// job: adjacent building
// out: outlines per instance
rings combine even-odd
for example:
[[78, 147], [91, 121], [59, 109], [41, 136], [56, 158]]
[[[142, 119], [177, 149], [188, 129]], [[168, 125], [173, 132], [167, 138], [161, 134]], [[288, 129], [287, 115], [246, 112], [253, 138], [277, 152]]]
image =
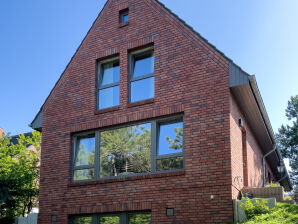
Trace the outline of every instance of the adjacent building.
[[[274, 135], [254, 76], [249, 75], [197, 33], [157, 0], [108, 0], [30, 126], [43, 133], [41, 160], [40, 199], [39, 223], [116, 223], [126, 224], [167, 223], [224, 223], [233, 221], [232, 199], [237, 198], [240, 190], [245, 186], [262, 186], [272, 181], [280, 181], [287, 191], [292, 187], [286, 174], [279, 174], [277, 167], [284, 164], [279, 152], [275, 146]], [[267, 157], [262, 157], [272, 151]]]

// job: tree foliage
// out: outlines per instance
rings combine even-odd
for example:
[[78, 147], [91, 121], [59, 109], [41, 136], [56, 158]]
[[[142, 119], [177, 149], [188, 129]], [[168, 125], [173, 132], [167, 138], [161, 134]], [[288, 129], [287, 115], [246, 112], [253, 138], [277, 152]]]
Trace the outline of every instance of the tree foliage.
[[295, 189], [294, 189], [297, 193], [298, 177], [298, 125], [297, 121], [298, 113], [298, 95], [294, 96], [293, 95], [289, 101], [288, 100], [288, 105], [286, 109], [286, 118], [293, 123], [290, 125], [282, 125], [277, 135], [276, 136], [279, 148], [284, 158], [288, 158], [290, 162], [290, 166], [292, 170], [291, 174], [290, 176]]
[[[99, 152], [100, 159], [99, 163], [100, 177], [102, 178], [107, 177], [128, 175], [138, 173], [145, 173], [151, 171], [151, 123], [138, 125], [104, 131], [100, 132], [100, 154]], [[75, 166], [88, 165], [94, 165], [95, 161], [95, 155], [96, 153], [94, 140], [90, 140], [91, 138], [95, 139], [93, 135], [89, 140], [83, 140], [81, 139], [76, 152]], [[176, 157], [157, 160], [157, 170], [163, 170], [178, 169], [183, 167], [183, 157], [179, 156]], [[176, 151], [183, 149], [183, 128], [177, 127], [171, 131], [175, 131], [175, 138], [163, 137], [168, 141], [168, 146], [162, 146], [174, 149]], [[94, 176], [94, 168], [84, 169], [74, 172], [74, 179], [77, 180], [92, 179]]]
[[[33, 206], [37, 203], [37, 199], [39, 187], [39, 169], [38, 167], [40, 155], [39, 157], [41, 138], [40, 132], [33, 132], [33, 137], [25, 137], [24, 134], [20, 135], [18, 139], [18, 144], [14, 144], [10, 142], [10, 138], [7, 136], [0, 136], [0, 218], [0, 224], [4, 219], [7, 224], [8, 223], [16, 217], [23, 216], [31, 211]], [[36, 151], [31, 150], [27, 147], [31, 145], [35, 147]]]
[[134, 215], [130, 215], [129, 220], [129, 224], [150, 224], [151, 222], [151, 214], [132, 214]]
[[175, 127], [174, 130], [176, 137], [173, 139], [169, 138], [171, 137], [166, 137], [166, 139], [169, 143], [169, 148], [171, 148], [177, 150], [182, 149], [183, 147], [183, 128], [179, 127]]
[[151, 136], [151, 130], [145, 128], [147, 127], [141, 125], [139, 126], [132, 126], [124, 128], [107, 131], [101, 133], [101, 176], [117, 176], [121, 173], [127, 174], [130, 172], [135, 173], [146, 172], [150, 172], [150, 158]]

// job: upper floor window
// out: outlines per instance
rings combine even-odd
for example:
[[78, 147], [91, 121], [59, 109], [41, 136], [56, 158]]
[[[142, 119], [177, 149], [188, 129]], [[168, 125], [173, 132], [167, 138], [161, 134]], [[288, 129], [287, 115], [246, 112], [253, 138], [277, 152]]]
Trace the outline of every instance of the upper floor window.
[[138, 51], [131, 53], [130, 68], [130, 102], [135, 102], [144, 100], [154, 98], [154, 56], [153, 47]]
[[115, 59], [111, 59], [100, 62], [98, 66], [99, 66], [98, 71], [99, 71], [98, 80], [98, 109], [103, 109], [119, 105], [119, 78], [120, 74], [119, 59], [117, 58], [113, 58]]
[[120, 176], [133, 175], [143, 173], [156, 172], [166, 170], [178, 170], [184, 168], [183, 139], [183, 121], [181, 116], [177, 117], [160, 119], [145, 123], [128, 126], [96, 131], [87, 134], [83, 133], [74, 136], [73, 179], [75, 181], [106, 178]]
[[120, 22], [119, 20], [120, 24], [127, 23], [129, 20], [129, 13], [128, 9], [126, 9], [121, 11], [120, 10], [119, 18]]

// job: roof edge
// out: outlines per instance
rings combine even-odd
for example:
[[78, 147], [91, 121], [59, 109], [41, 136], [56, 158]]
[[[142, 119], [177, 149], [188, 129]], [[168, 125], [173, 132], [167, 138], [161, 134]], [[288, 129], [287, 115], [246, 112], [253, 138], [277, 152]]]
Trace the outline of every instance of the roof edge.
[[272, 144], [276, 144], [274, 132], [267, 112], [261, 95], [259, 90], [255, 76], [256, 75], [250, 75], [249, 77], [249, 81], [251, 88], [253, 91], [258, 107], [263, 117], [264, 121], [272, 142]]
[[28, 126], [32, 128], [32, 126], [34, 122], [37, 118], [40, 113], [42, 112], [43, 108], [44, 107], [41, 107], [37, 114], [36, 114], [34, 118], [30, 124]]
[[[264, 123], [269, 134], [271, 141], [273, 145], [276, 145], [276, 142], [274, 132], [270, 122], [269, 117], [267, 112], [262, 98], [259, 90], [255, 76], [256, 75], [249, 75], [249, 83], [253, 93], [254, 94], [257, 106], [260, 111], [262, 118], [264, 121]], [[289, 187], [288, 191], [293, 189], [292, 184], [289, 177], [288, 172], [286, 166], [285, 168], [285, 177], [288, 183]], [[284, 161], [279, 149], [279, 148], [276, 149], [277, 153], [276, 153], [280, 163], [284, 165]]]
[[37, 114], [34, 119], [29, 125], [29, 127], [30, 127], [35, 130], [40, 131], [42, 131], [43, 116], [43, 112], [42, 107]]

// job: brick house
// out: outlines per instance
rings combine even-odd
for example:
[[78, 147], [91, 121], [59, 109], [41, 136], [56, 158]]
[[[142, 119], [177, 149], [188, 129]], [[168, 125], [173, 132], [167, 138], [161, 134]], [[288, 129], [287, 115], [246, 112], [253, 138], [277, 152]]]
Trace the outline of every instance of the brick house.
[[[239, 190], [245, 186], [261, 186], [273, 180], [279, 181], [288, 191], [291, 187], [286, 171], [281, 177], [276, 168], [283, 163], [279, 151], [275, 146], [274, 134], [254, 77], [246, 73], [157, 0], [108, 0], [35, 118], [31, 124], [34, 129], [42, 131], [43, 135], [41, 162], [40, 201], [39, 223], [151, 223], [203, 223], [223, 223], [233, 221], [232, 199], [239, 197]], [[263, 156], [272, 151], [265, 159], [263, 164]]]

